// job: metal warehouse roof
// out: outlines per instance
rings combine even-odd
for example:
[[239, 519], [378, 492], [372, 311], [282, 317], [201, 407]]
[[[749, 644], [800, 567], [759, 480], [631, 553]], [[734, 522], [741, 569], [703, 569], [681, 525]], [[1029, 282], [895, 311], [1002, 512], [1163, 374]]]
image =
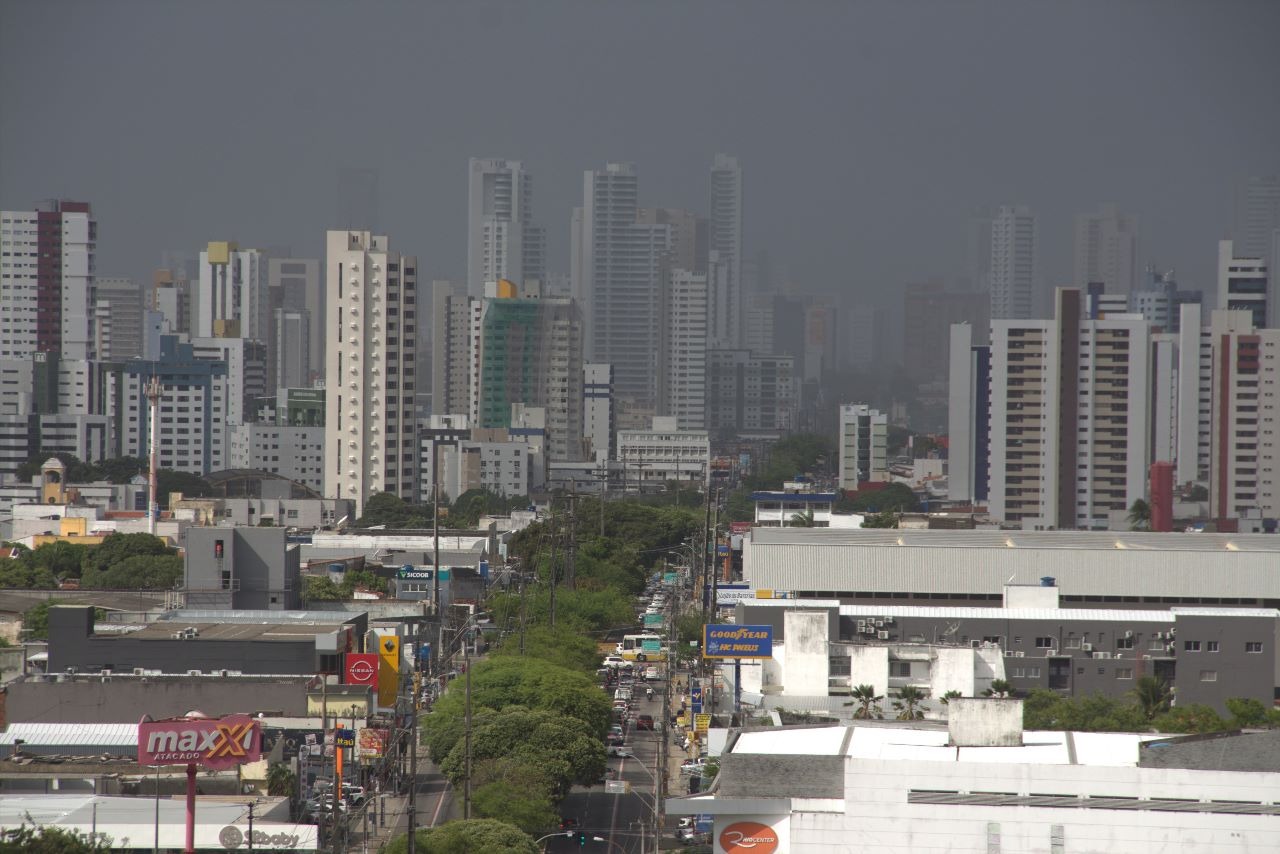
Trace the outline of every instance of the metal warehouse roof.
[[96, 750], [105, 747], [125, 747], [137, 751], [137, 724], [121, 723], [12, 723], [0, 736], [0, 745], [13, 746], [19, 738], [27, 748], [54, 747], [63, 748], [90, 747]]
[[781, 608], [795, 610], [839, 608], [839, 615], [849, 617], [884, 617], [956, 619], [1014, 619], [1068, 621], [1074, 620], [1173, 623], [1176, 617], [1231, 617], [1280, 618], [1280, 610], [1252, 608], [1212, 608], [1178, 607], [1167, 610], [1071, 608], [1028, 608], [880, 605], [842, 604], [835, 600], [823, 599], [745, 599], [738, 603], [746, 607]]
[[1239, 551], [1280, 553], [1280, 535], [1241, 534], [1056, 531], [942, 530], [810, 528], [779, 528], [761, 527], [752, 529], [751, 536], [754, 543], [835, 546], [888, 546], [955, 549], [966, 548], [1179, 551], [1235, 552]]

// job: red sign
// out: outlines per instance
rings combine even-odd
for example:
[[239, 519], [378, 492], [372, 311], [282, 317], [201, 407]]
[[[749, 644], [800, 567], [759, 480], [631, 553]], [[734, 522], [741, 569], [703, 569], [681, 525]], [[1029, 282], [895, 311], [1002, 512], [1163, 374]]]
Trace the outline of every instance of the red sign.
[[261, 756], [261, 734], [259, 722], [247, 715], [234, 715], [218, 719], [204, 718], [181, 718], [158, 721], [143, 720], [138, 726], [138, 762], [143, 765], [195, 764], [214, 770], [220, 770], [259, 760]]
[[378, 653], [347, 653], [345, 657], [345, 683], [359, 685], [377, 685], [379, 658]]
[[770, 827], [756, 822], [742, 821], [731, 824], [720, 833], [719, 842], [725, 854], [774, 854], [779, 845], [778, 834]]
[[752, 526], [752, 522], [732, 522], [730, 526], [731, 533], [736, 534], [744, 534], [750, 531]]

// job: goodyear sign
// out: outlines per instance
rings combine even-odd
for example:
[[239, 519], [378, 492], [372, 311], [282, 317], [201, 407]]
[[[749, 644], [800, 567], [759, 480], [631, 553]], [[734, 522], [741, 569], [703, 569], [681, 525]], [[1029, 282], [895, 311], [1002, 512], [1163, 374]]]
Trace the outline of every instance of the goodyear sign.
[[703, 658], [739, 658], [766, 659], [772, 657], [772, 635], [773, 627], [767, 625], [707, 624], [704, 629]]

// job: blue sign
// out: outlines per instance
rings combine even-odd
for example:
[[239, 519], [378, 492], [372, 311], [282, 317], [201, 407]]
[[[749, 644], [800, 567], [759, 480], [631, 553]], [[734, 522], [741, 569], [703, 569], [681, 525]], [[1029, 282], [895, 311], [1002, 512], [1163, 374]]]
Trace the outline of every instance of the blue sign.
[[696, 685], [691, 688], [691, 702], [700, 705], [703, 700], [703, 690], [701, 686], [696, 686]]
[[481, 561], [479, 564], [479, 574], [482, 579], [487, 579], [489, 576], [489, 565], [488, 561]]
[[424, 662], [430, 660], [431, 654], [431, 645], [428, 643], [423, 643], [419, 645], [418, 652], [418, 660]]
[[340, 728], [335, 730], [334, 741], [337, 746], [342, 747], [355, 747], [355, 735], [353, 730], [349, 729], [342, 729]]
[[717, 554], [722, 556], [724, 555], [728, 555], [730, 551], [729, 545], [723, 544], [717, 544]]
[[704, 629], [703, 657], [726, 659], [748, 658], [759, 659], [772, 658], [772, 625], [707, 624]]

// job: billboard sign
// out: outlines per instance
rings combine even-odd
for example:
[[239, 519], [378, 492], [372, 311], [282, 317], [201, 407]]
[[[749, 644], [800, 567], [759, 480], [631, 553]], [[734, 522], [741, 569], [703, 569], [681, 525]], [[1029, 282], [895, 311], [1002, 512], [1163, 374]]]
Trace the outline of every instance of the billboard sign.
[[711, 719], [710, 713], [695, 713], [694, 718], [695, 723], [694, 728], [695, 732], [699, 734], [707, 734]]
[[724, 659], [739, 658], [766, 659], [772, 657], [772, 625], [707, 624], [704, 629], [703, 657]]
[[261, 730], [259, 721], [247, 715], [233, 715], [222, 718], [182, 718], [157, 721], [143, 720], [138, 727], [138, 763], [144, 765], [176, 765], [195, 764], [211, 770], [223, 770], [261, 759]]
[[659, 639], [642, 639], [642, 651], [646, 653], [653, 652], [662, 652], [662, 641]]
[[355, 734], [352, 729], [338, 728], [334, 734], [334, 741], [337, 746], [346, 748], [355, 747]]
[[363, 727], [358, 730], [358, 748], [357, 755], [361, 758], [377, 758], [384, 755], [389, 737], [390, 730], [383, 728]]
[[373, 686], [377, 684], [379, 668], [379, 658], [377, 653], [347, 653], [345, 657], [344, 680], [346, 684]]
[[718, 840], [721, 849], [727, 854], [772, 854], [779, 849], [780, 842], [778, 834], [772, 827], [752, 821], [739, 821], [729, 825], [720, 832]]
[[400, 638], [393, 635], [385, 635], [378, 638], [378, 652], [380, 659], [377, 687], [377, 705], [383, 708], [394, 708], [399, 688], [400, 658]]
[[646, 627], [661, 626], [664, 619], [662, 613], [658, 613], [654, 614], [644, 614], [644, 624]]
[[755, 600], [757, 597], [754, 589], [745, 584], [721, 584], [716, 586], [716, 601], [719, 606], [735, 605], [740, 602]]
[[673, 586], [677, 584], [679, 577], [677, 572], [665, 572], [663, 578], [663, 584], [666, 585]]

